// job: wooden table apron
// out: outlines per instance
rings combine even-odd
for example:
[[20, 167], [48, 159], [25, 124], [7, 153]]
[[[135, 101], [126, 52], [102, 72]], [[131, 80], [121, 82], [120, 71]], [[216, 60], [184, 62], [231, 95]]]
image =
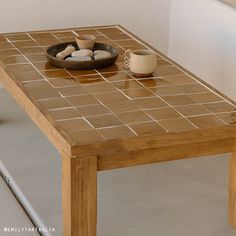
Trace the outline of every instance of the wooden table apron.
[[[44, 108], [40, 107], [36, 100], [31, 98], [12, 73], [7, 69], [5, 64], [1, 62], [0, 73], [0, 79], [4, 86], [48, 138], [61, 154], [62, 158], [62, 186], [63, 208], [63, 236], [96, 236], [97, 208], [97, 171], [128, 167], [151, 163], [156, 163], [223, 153], [233, 153], [230, 161], [229, 202], [229, 221], [236, 228], [236, 197], [236, 156], [235, 152], [236, 146], [236, 126], [233, 124], [228, 124], [212, 127], [184, 130], [180, 132], [154, 133], [150, 135], [140, 135], [128, 137], [121, 137], [100, 142], [81, 144], [76, 143], [71, 136], [58, 126], [53, 119], [44, 112]], [[117, 36], [124, 37], [125, 31], [131, 37], [133, 35], [120, 26], [106, 26], [109, 28], [119, 28], [124, 33]], [[220, 96], [230, 103], [234, 105], [234, 103], [219, 92], [215, 91]], [[160, 52], [157, 53], [166, 59]], [[194, 76], [197, 80], [202, 81]], [[209, 85], [208, 88], [212, 89]]]

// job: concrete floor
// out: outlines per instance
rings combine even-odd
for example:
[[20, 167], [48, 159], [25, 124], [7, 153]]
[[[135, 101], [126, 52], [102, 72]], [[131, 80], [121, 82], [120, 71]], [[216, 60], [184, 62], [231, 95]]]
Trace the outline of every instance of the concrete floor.
[[[9, 189], [7, 185], [4, 181], [0, 175], [0, 235], [18, 236], [19, 235], [23, 236], [27, 233], [23, 232], [10, 232], [6, 230], [9, 230], [4, 228], [10, 228], [14, 227], [21, 228], [34, 228], [33, 224], [25, 213], [21, 206], [15, 198], [11, 191]], [[36, 232], [29, 232], [26, 234], [33, 236], [38, 236], [40, 235]]]
[[[157, 164], [98, 173], [98, 236], [189, 236], [235, 236], [236, 232], [227, 224], [227, 187], [228, 165], [228, 155], [221, 155], [212, 157], [192, 159], [161, 164]], [[56, 235], [61, 235], [61, 213], [60, 170], [61, 166], [59, 154], [35, 126], [8, 95], [3, 89], [0, 93], [0, 168], [17, 192], [19, 197], [28, 209], [31, 216], [37, 224], [56, 228]]]

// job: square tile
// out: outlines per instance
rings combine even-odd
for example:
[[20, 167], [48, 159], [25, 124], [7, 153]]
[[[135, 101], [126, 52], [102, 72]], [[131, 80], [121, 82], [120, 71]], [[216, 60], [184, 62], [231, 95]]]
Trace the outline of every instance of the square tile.
[[15, 47], [10, 43], [6, 42], [0, 42], [0, 50], [5, 49], [11, 49]]
[[95, 84], [95, 85], [100, 82], [104, 81], [104, 79], [98, 74], [94, 74], [92, 75], [88, 75], [74, 76], [74, 77], [77, 81], [79, 83], [84, 85]]
[[92, 83], [85, 85], [84, 84], [84, 88], [91, 93], [95, 93], [110, 92], [118, 90], [111, 84], [107, 82], [103, 81], [101, 82], [96, 83]]
[[111, 114], [106, 114], [108, 115], [103, 115], [88, 117], [86, 118], [89, 122], [91, 124], [96, 128], [108, 127], [122, 125], [122, 122], [115, 116]]
[[178, 74], [180, 75], [166, 76], [164, 77], [165, 81], [167, 81], [169, 83], [174, 85], [174, 84], [178, 85], [179, 84], [197, 83], [194, 79], [189, 76], [185, 74]]
[[143, 109], [154, 108], [156, 108], [165, 107], [169, 105], [166, 103], [161, 99], [157, 97], [148, 97], [150, 98], [145, 98], [133, 99], [134, 102]]
[[82, 145], [94, 143], [98, 143], [103, 141], [106, 139], [104, 138], [103, 138], [101, 134], [99, 134], [96, 130], [92, 129], [88, 129], [86, 130], [82, 130], [71, 132], [70, 131], [70, 136], [77, 145]]
[[60, 78], [71, 77], [70, 74], [63, 69], [57, 69], [53, 70], [41, 71], [41, 72], [45, 78]]
[[24, 56], [22, 55], [14, 55], [16, 56], [12, 56], [4, 57], [0, 59], [3, 63], [4, 64], [6, 65], [11, 64], [26, 63], [28, 62]]
[[81, 115], [76, 109], [72, 108], [64, 108], [66, 109], [62, 109], [50, 110], [48, 112], [49, 116], [53, 118], [52, 119], [56, 120], [69, 119], [81, 117]]
[[130, 98], [139, 98], [152, 97], [156, 95], [150, 91], [149, 90], [145, 88], [140, 88], [142, 89], [130, 89], [122, 90], [122, 92], [128, 96]]
[[232, 111], [236, 111], [236, 107], [227, 102], [225, 102], [221, 101], [223, 102], [210, 103], [204, 104], [202, 105], [211, 111], [215, 113], [223, 112]]
[[127, 72], [123, 71], [118, 71], [120, 72], [106, 73], [102, 73], [102, 76], [106, 78], [106, 80], [111, 82], [118, 81], [126, 81], [133, 80], [134, 78], [130, 76]]
[[188, 96], [196, 102], [199, 103], [206, 103], [215, 102], [223, 100], [224, 99], [220, 97], [215, 94], [216, 93], [210, 92], [202, 92], [204, 93], [189, 94]]
[[169, 82], [162, 78], [158, 78], [152, 77], [154, 78], [146, 79], [140, 79], [138, 80], [143, 86], [151, 88], [154, 87], [164, 86], [169, 85]]
[[212, 113], [210, 111], [201, 105], [197, 104], [192, 104], [194, 105], [178, 106], [174, 107], [175, 109], [176, 110], [182, 114], [182, 115], [187, 116], [200, 115]]
[[117, 114], [118, 117], [123, 123], [128, 124], [136, 123], [141, 122], [149, 121], [153, 120], [143, 111], [139, 111], [139, 110], [137, 111], [132, 111], [120, 113]]
[[93, 96], [89, 94], [87, 94], [85, 95], [73, 96], [67, 97], [67, 100], [74, 106], [84, 106], [96, 104], [99, 104], [99, 101]]
[[86, 117], [87, 116], [94, 116], [98, 115], [107, 114], [111, 113], [111, 111], [103, 105], [101, 104], [96, 104], [98, 105], [83, 106], [75, 108], [82, 114], [82, 115]]
[[69, 86], [65, 87], [62, 87], [58, 88], [58, 92], [62, 95], [66, 97], [68, 96], [77, 95], [82, 95], [89, 94], [87, 90], [82, 86], [76, 84], [76, 86], [68, 87]]
[[26, 72], [17, 73], [15, 76], [16, 79], [21, 82], [31, 81], [40, 80], [45, 80], [44, 78], [39, 72], [35, 71], [29, 71], [31, 72], [26, 71]]
[[23, 87], [29, 96], [34, 99], [43, 99], [50, 98], [61, 97], [57, 90], [52, 87], [48, 82], [44, 81], [36, 81], [34, 82], [29, 82], [22, 84]]
[[25, 56], [27, 57], [27, 58], [30, 62], [34, 63], [32, 62], [47, 62], [47, 59], [45, 54], [29, 54]]
[[158, 120], [169, 119], [181, 117], [181, 115], [173, 109], [169, 107], [164, 108], [154, 109], [145, 110], [146, 113], [150, 115], [153, 119]]
[[4, 49], [0, 50], [0, 58], [6, 57], [9, 56], [19, 55], [21, 53], [16, 49]]
[[162, 65], [158, 67], [157, 67], [153, 74], [153, 75], [159, 77], [166, 76], [170, 76], [177, 75], [185, 73], [183, 72], [175, 66], [171, 65]]
[[46, 109], [48, 110], [51, 109], [55, 109], [62, 108], [71, 107], [70, 103], [65, 99], [60, 97], [58, 98], [52, 98], [44, 100], [41, 100], [37, 102]]
[[112, 82], [111, 84], [117, 88], [120, 89], [124, 90], [123, 89], [127, 90], [128, 89], [134, 89], [141, 88], [142, 90], [143, 86], [141, 84], [134, 80], [125, 80], [127, 81], [122, 81]]
[[98, 132], [102, 134], [106, 139], [110, 139], [125, 138], [134, 137], [136, 136], [135, 133], [132, 132], [128, 127], [124, 126], [116, 126], [118, 127], [105, 128], [99, 129]]
[[223, 113], [217, 114], [215, 115], [222, 120], [223, 122], [224, 120], [224, 123], [228, 125], [232, 124], [236, 124], [236, 112], [231, 112], [227, 113]]
[[190, 131], [195, 129], [197, 128], [186, 119], [184, 118], [175, 118], [177, 119], [162, 120], [158, 122], [169, 132], [177, 132]]
[[7, 70], [8, 70], [14, 73], [27, 72], [32, 71], [36, 71], [36, 69], [30, 64], [24, 63], [26, 64], [15, 64], [7, 65]]
[[192, 100], [189, 96], [185, 95], [175, 95], [171, 96], [163, 96], [162, 98], [168, 103], [173, 106], [182, 105], [196, 104], [194, 103], [196, 102]]
[[19, 34], [21, 33], [17, 34], [19, 33], [15, 34], [9, 35], [6, 36], [9, 41], [13, 42], [18, 41], [31, 40], [31, 38], [26, 34]]
[[88, 122], [81, 118], [77, 118], [75, 119], [71, 119], [67, 120], [57, 121], [56, 124], [57, 125], [67, 132], [79, 130], [84, 129], [88, 129], [93, 128], [89, 124]]
[[166, 133], [165, 129], [161, 127], [158, 123], [153, 121], [154, 122], [149, 122], [134, 124], [128, 126], [133, 129], [138, 135], [158, 135]]
[[32, 54], [36, 54], [45, 53], [45, 50], [41, 47], [40, 46], [36, 47], [35, 46], [33, 47], [26, 47], [18, 49], [24, 54], [27, 55]]
[[32, 40], [27, 40], [29, 41], [19, 41], [11, 43], [15, 46], [15, 47], [20, 49], [21, 48], [28, 47], [32, 47], [39, 46], [36, 42]]
[[209, 128], [223, 125], [225, 124], [221, 121], [215, 116], [211, 115], [204, 115], [206, 116], [201, 116], [189, 117], [188, 119], [194, 124], [198, 127], [201, 128]]
[[70, 87], [74, 86], [78, 86], [78, 83], [76, 79], [72, 77], [67, 77], [63, 78], [58, 78], [48, 79], [49, 83], [54, 87], [57, 88]]

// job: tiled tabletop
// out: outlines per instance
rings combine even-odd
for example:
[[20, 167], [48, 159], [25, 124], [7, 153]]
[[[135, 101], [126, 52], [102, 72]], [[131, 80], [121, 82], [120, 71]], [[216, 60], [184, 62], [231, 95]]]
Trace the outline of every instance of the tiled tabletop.
[[[147, 46], [118, 26], [110, 26], [85, 29], [60, 30], [50, 31], [8, 34], [0, 35], [0, 59], [5, 69], [44, 115], [52, 122], [55, 128], [64, 135], [68, 136], [78, 145], [103, 142], [107, 140], [148, 135], [161, 135], [173, 132], [182, 132], [228, 125], [236, 123], [236, 108], [234, 104], [193, 77], [157, 53], [158, 66], [152, 77], [146, 78], [135, 78], [129, 70], [124, 67], [123, 59], [125, 49], [149, 48]], [[56, 67], [48, 63], [45, 54], [47, 47], [61, 42], [74, 41], [74, 37], [79, 34], [92, 34], [97, 37], [97, 41], [109, 44], [119, 49], [120, 55], [116, 64], [106, 68], [95, 70], [68, 70]]]

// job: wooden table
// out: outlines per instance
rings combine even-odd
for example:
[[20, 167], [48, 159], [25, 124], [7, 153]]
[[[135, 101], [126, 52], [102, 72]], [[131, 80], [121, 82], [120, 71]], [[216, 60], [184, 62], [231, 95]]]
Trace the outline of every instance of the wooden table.
[[[0, 78], [5, 87], [9, 92], [44, 133], [61, 154], [62, 158], [62, 172], [63, 180], [62, 185], [64, 236], [96, 236], [97, 182], [97, 171], [140, 165], [229, 152], [233, 153], [230, 163], [229, 202], [229, 221], [236, 228], [236, 161], [235, 142], [236, 132], [236, 108], [235, 103], [157, 51], [158, 66], [152, 77], [146, 78], [135, 78], [130, 71], [124, 68], [123, 59], [125, 49], [152, 48], [120, 26], [103, 26], [105, 27], [79, 28], [62, 30], [16, 33], [0, 35]], [[119, 48], [120, 54], [117, 64], [107, 68], [96, 70], [68, 70], [57, 68], [47, 62], [45, 55], [45, 51], [48, 46], [61, 42], [73, 40], [76, 34], [94, 34], [99, 42], [104, 42]]]

